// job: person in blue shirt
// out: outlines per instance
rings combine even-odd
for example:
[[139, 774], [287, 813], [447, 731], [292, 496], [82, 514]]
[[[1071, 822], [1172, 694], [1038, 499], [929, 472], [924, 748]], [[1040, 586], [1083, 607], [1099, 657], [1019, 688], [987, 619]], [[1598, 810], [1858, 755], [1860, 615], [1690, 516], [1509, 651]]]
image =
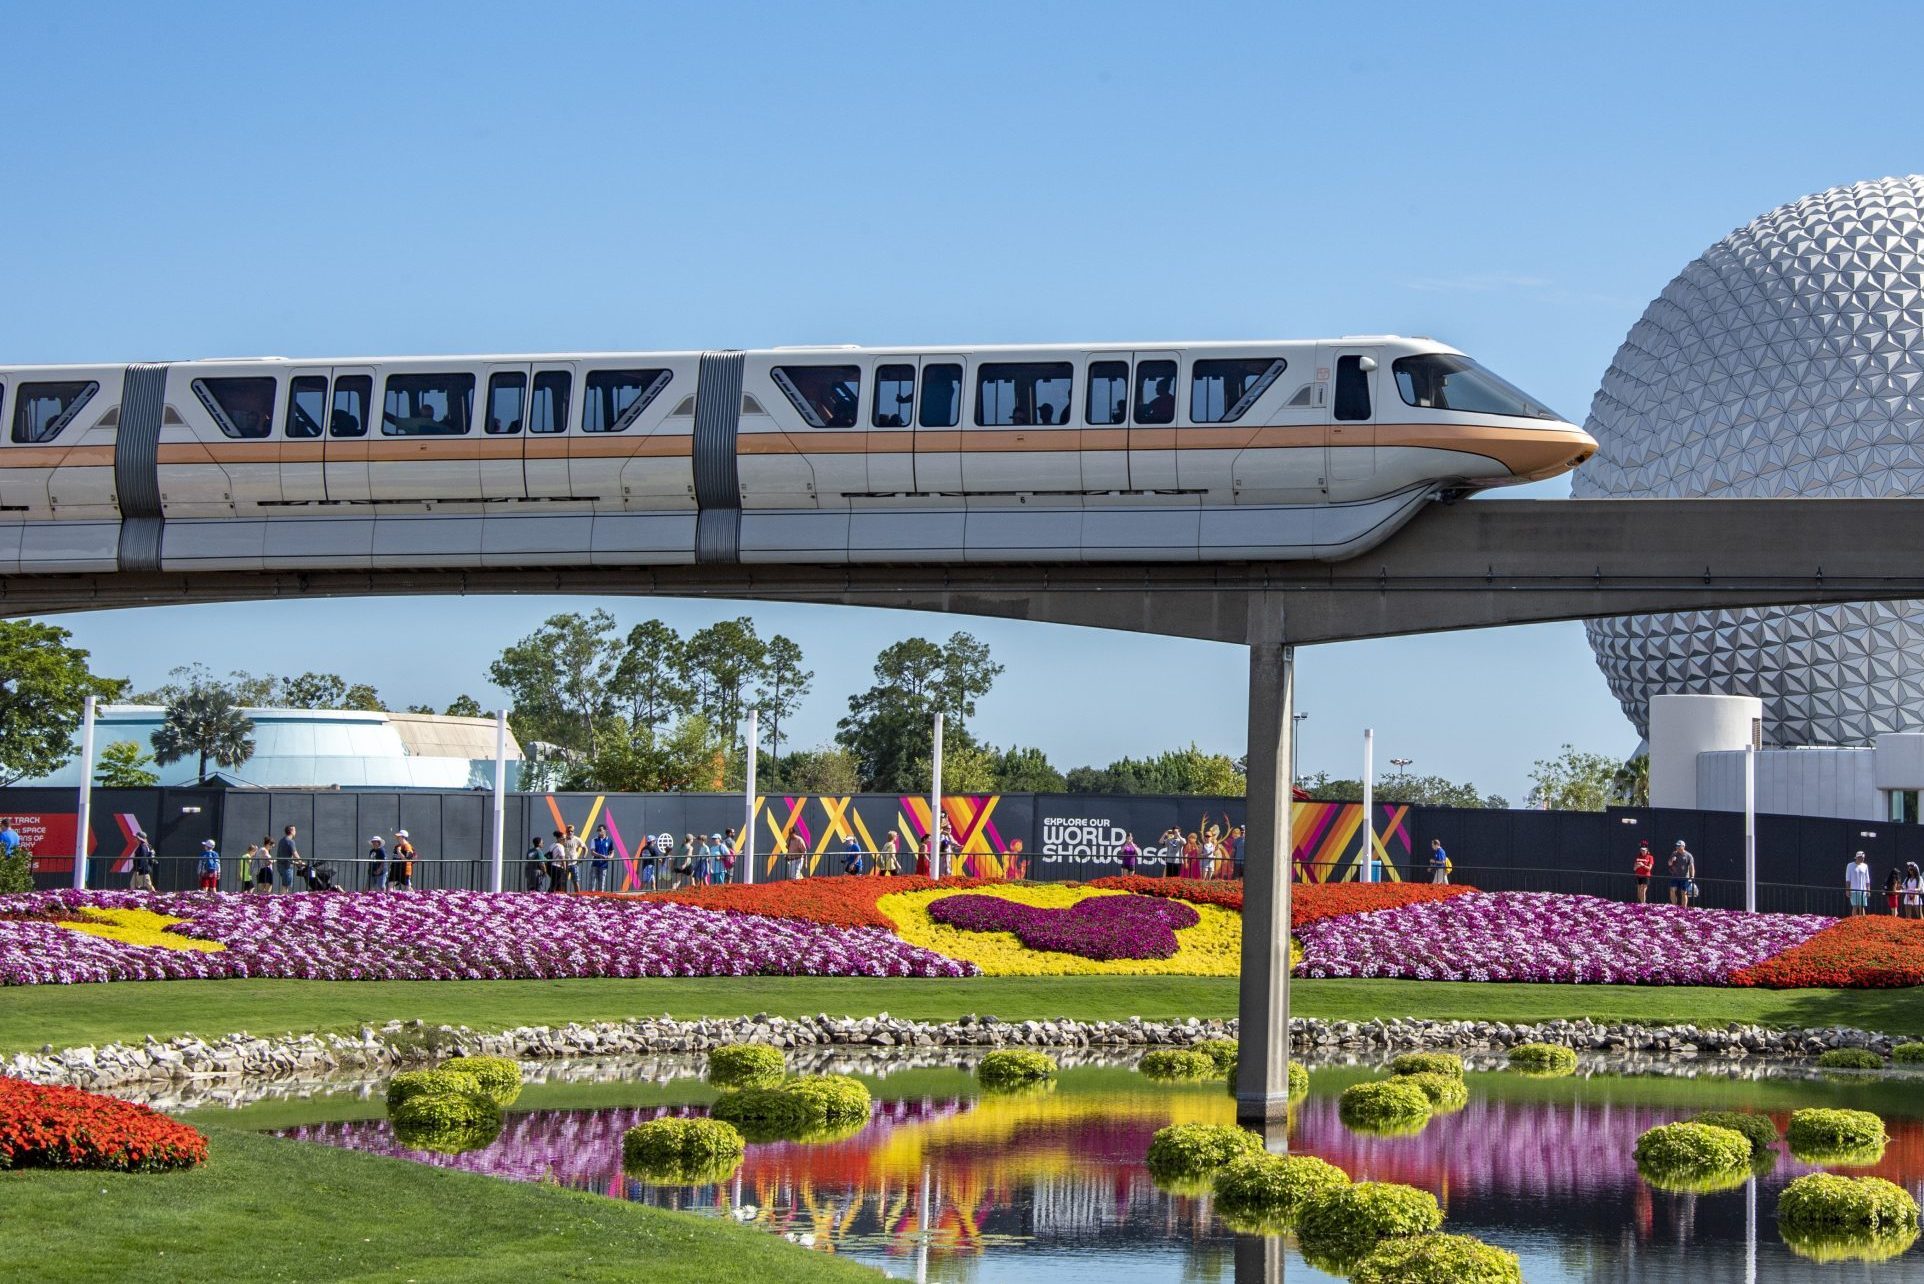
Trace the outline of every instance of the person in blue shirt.
[[591, 891], [606, 892], [611, 860], [615, 848], [605, 824], [597, 827], [595, 836], [590, 845], [592, 855], [591, 868]]
[[201, 891], [218, 891], [221, 871], [221, 859], [214, 840], [210, 838], [201, 841], [201, 850], [198, 861], [199, 887]]
[[1432, 839], [1429, 861], [1431, 876], [1430, 881], [1434, 884], [1448, 884], [1450, 871], [1452, 866], [1440, 839]]
[[864, 854], [855, 836], [851, 834], [846, 838], [843, 856], [843, 873], [857, 875], [864, 873], [865, 867]]
[[10, 857], [16, 854], [21, 842], [21, 837], [12, 825], [10, 819], [0, 819], [0, 857]]

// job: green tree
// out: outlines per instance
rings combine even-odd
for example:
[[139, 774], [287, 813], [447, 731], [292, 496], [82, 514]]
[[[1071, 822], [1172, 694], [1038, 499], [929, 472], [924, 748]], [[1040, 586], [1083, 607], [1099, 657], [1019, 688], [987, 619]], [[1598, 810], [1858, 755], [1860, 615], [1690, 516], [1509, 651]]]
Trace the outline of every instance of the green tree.
[[1603, 811], [1611, 801], [1620, 764], [1606, 755], [1577, 750], [1566, 742], [1557, 758], [1537, 760], [1530, 774], [1532, 786], [1528, 801], [1531, 806], [1550, 810]]
[[443, 716], [474, 718], [488, 716], [486, 712], [475, 698], [464, 693], [457, 696], [443, 711]]
[[[1394, 801], [1426, 806], [1474, 809], [1503, 809], [1509, 806], [1507, 799], [1496, 794], [1482, 795], [1473, 783], [1457, 783], [1438, 776], [1410, 776], [1398, 773], [1378, 778], [1374, 796], [1381, 801]], [[1296, 783], [1313, 800], [1358, 802], [1362, 797], [1361, 779], [1332, 777], [1319, 771]]]
[[684, 676], [687, 667], [686, 644], [672, 628], [656, 618], [635, 625], [629, 632], [622, 647], [611, 684], [611, 694], [622, 705], [631, 727], [659, 727], [692, 711], [694, 698]]
[[1003, 668], [991, 660], [988, 647], [966, 632], [956, 632], [944, 645], [922, 638], [910, 638], [883, 649], [874, 666], [875, 684], [849, 700], [849, 715], [839, 722], [836, 741], [855, 754], [865, 788], [885, 791], [919, 789], [928, 779], [916, 766], [932, 757], [933, 714], [939, 710], [945, 715], [945, 751], [951, 753], [975, 743], [966, 726], [979, 698], [988, 692]]
[[1064, 784], [1070, 792], [1129, 794], [1188, 794], [1242, 797], [1246, 791], [1246, 779], [1237, 762], [1226, 755], [1206, 753], [1193, 743], [1185, 749], [1169, 750], [1147, 759], [1122, 758], [1105, 768], [1079, 767], [1069, 773]]
[[1642, 753], [1619, 765], [1613, 775], [1612, 786], [1612, 800], [1619, 806], [1644, 807], [1649, 806], [1649, 757], [1647, 753]]
[[272, 693], [282, 707], [313, 710], [334, 710], [346, 707], [343, 702], [347, 692], [347, 683], [339, 675], [308, 672], [280, 681], [277, 692]]
[[167, 706], [162, 724], [151, 736], [157, 761], [163, 766], [191, 757], [198, 759], [196, 780], [205, 780], [209, 761], [233, 769], [252, 756], [254, 722], [244, 713], [233, 689], [221, 683], [196, 681]]
[[66, 645], [71, 633], [60, 627], [36, 622], [0, 620], [0, 785], [53, 772], [79, 751], [74, 741], [87, 694], [106, 700], [119, 699], [127, 683], [98, 677], [87, 668], [88, 651]]
[[490, 680], [510, 694], [512, 705], [511, 720], [519, 741], [546, 741], [591, 759], [595, 753], [597, 734], [614, 705], [611, 685], [618, 658], [610, 641], [616, 622], [608, 612], [598, 608], [587, 615], [555, 614], [530, 634], [505, 648], [489, 669]]
[[341, 704], [337, 707], [345, 710], [362, 711], [385, 711], [385, 705], [377, 691], [372, 685], [364, 683], [356, 683], [349, 686], [343, 695]]
[[[941, 785], [943, 794], [983, 794], [995, 792], [998, 787], [996, 770], [1000, 756], [993, 748], [969, 742], [951, 745], [945, 735], [943, 770]], [[932, 746], [931, 756], [918, 759], [914, 767], [919, 786], [918, 792], [928, 790], [933, 783]]]
[[790, 789], [798, 793], [821, 796], [841, 797], [858, 792], [861, 786], [858, 764], [853, 754], [840, 745], [829, 745], [790, 754], [782, 759], [779, 768], [779, 779]]
[[1011, 746], [996, 756], [994, 768], [994, 789], [999, 792], [1030, 792], [1043, 793], [1062, 792], [1066, 787], [1065, 777], [1051, 765], [1045, 753], [1040, 748]]
[[1108, 768], [1098, 768], [1090, 766], [1073, 767], [1065, 776], [1066, 791], [1074, 793], [1111, 794], [1127, 793], [1126, 789], [1121, 788], [1117, 774]]
[[154, 761], [136, 741], [117, 741], [108, 745], [100, 752], [94, 774], [95, 784], [103, 788], [149, 788], [159, 782], [159, 775], [145, 768]]
[[803, 655], [801, 647], [789, 637], [777, 634], [770, 638], [767, 644], [755, 699], [765, 728], [764, 737], [771, 754], [779, 755], [783, 729], [809, 691], [814, 673], [802, 667]]
[[767, 658], [767, 644], [758, 637], [752, 618], [742, 617], [718, 622], [690, 636], [683, 655], [683, 679], [694, 693], [697, 710], [710, 724], [725, 731], [731, 743], [740, 742], [740, 730], [750, 691], [762, 678]]

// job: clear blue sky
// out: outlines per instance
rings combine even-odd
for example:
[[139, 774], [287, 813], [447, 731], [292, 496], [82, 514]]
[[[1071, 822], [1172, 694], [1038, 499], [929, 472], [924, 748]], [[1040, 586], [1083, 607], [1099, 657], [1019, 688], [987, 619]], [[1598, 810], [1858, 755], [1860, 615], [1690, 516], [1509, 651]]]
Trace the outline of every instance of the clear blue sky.
[[[1680, 267], [1735, 225], [1810, 190], [1924, 167], [1915, 68], [1924, 15], [1916, 6], [1732, 6], [1043, 4], [683, 5], [9, 6], [0, 105], [0, 239], [7, 247], [0, 355], [17, 362], [318, 354], [1152, 338], [1295, 337], [1384, 330], [1441, 336], [1578, 419], [1629, 324]], [[1620, 754], [1636, 744], [1573, 624], [1310, 649], [1299, 667], [1303, 769], [1353, 774], [1363, 725], [1390, 755], [1521, 799], [1530, 763], [1564, 742]], [[1245, 667], [1235, 647], [891, 613], [754, 606], [742, 610], [801, 641], [817, 674], [799, 736], [824, 740], [880, 647], [910, 633], [973, 627], [1009, 667], [975, 724], [990, 741], [1040, 744], [1064, 767], [1186, 742], [1241, 752]], [[187, 659], [260, 671], [338, 670], [401, 703], [493, 696], [481, 674], [499, 648], [574, 599], [433, 599], [158, 609], [62, 619], [111, 671], [148, 684]], [[624, 624], [655, 613], [687, 630], [734, 610], [630, 599], [611, 604]]]

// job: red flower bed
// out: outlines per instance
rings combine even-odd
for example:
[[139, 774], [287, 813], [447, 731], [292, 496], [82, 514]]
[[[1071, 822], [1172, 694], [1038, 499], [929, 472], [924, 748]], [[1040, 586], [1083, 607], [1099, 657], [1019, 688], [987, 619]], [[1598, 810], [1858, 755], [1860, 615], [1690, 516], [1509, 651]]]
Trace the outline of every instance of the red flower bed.
[[196, 1130], [142, 1105], [73, 1088], [43, 1086], [0, 1076], [0, 1168], [43, 1167], [152, 1171], [194, 1166], [206, 1161], [206, 1138]]
[[1838, 988], [1895, 988], [1924, 984], [1924, 922], [1884, 916], [1843, 918], [1798, 945], [1731, 975], [1732, 985], [1772, 988], [1829, 987]]
[[727, 884], [625, 896], [620, 899], [669, 900], [712, 910], [733, 911], [771, 917], [799, 919], [839, 927], [873, 926], [893, 931], [895, 925], [878, 910], [875, 904], [882, 895], [941, 887], [963, 889], [1000, 885], [1004, 881], [952, 877], [939, 880], [924, 876], [836, 876], [747, 884]]
[[[1292, 927], [1301, 927], [1323, 919], [1406, 906], [1414, 903], [1446, 899], [1475, 889], [1466, 886], [1400, 882], [1372, 883], [1298, 883], [1292, 885]], [[1128, 875], [1094, 879], [1088, 886], [1154, 896], [1170, 897], [1242, 911], [1243, 905], [1243, 884], [1234, 881], [1151, 877]]]
[[1140, 875], [1116, 875], [1091, 880], [1086, 885], [1090, 887], [1185, 900], [1193, 903], [1213, 905], [1237, 911], [1243, 909], [1242, 883], [1228, 880], [1151, 877]]

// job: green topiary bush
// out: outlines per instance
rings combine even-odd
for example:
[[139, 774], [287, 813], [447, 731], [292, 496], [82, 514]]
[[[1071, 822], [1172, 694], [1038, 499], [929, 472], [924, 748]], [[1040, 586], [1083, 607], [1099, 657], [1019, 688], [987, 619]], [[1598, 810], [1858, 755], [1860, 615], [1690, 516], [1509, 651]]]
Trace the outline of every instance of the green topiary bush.
[[1223, 1039], [1213, 1039], [1198, 1042], [1192, 1045], [1190, 1050], [1203, 1053], [1211, 1058], [1216, 1073], [1228, 1075], [1234, 1073], [1239, 1059], [1239, 1046], [1236, 1041]]
[[1753, 1149], [1747, 1136], [1734, 1130], [1700, 1123], [1675, 1123], [1651, 1128], [1640, 1136], [1633, 1151], [1638, 1171], [1649, 1183], [1662, 1189], [1706, 1191], [1720, 1189], [1749, 1180]]
[[401, 1072], [391, 1077], [386, 1092], [386, 1107], [392, 1115], [403, 1102], [417, 1095], [440, 1094], [466, 1095], [470, 1094], [487, 1095], [476, 1077], [463, 1071], [443, 1068]]
[[1264, 1153], [1264, 1142], [1259, 1134], [1231, 1125], [1200, 1124], [1177, 1124], [1158, 1129], [1147, 1150], [1146, 1163], [1153, 1177], [1166, 1181], [1206, 1177], [1239, 1156]]
[[1893, 1047], [1891, 1055], [1893, 1062], [1904, 1064], [1924, 1063], [1924, 1042], [1905, 1042]]
[[866, 1123], [871, 1112], [871, 1095], [865, 1084], [850, 1076], [837, 1074], [802, 1075], [785, 1081], [780, 1090], [797, 1097], [806, 1104], [810, 1123], [837, 1124], [857, 1120]]
[[13, 853], [0, 858], [0, 894], [29, 893], [35, 890], [32, 875], [32, 859], [23, 848], [16, 848]]
[[390, 1118], [396, 1129], [462, 1129], [481, 1128], [498, 1123], [500, 1112], [478, 1087], [471, 1090], [418, 1091], [404, 1097], [390, 1112]]
[[1407, 1077], [1397, 1077], [1386, 1080], [1357, 1083], [1345, 1088], [1339, 1099], [1339, 1115], [1345, 1125], [1367, 1130], [1414, 1124], [1420, 1127], [1432, 1114], [1429, 1097], [1420, 1086], [1410, 1083]]
[[697, 1185], [723, 1180], [735, 1171], [746, 1151], [741, 1134], [727, 1122], [710, 1118], [660, 1118], [629, 1129], [623, 1136], [623, 1170], [655, 1182]]
[[1422, 1074], [1439, 1074], [1461, 1079], [1464, 1075], [1464, 1065], [1461, 1058], [1453, 1054], [1433, 1052], [1412, 1052], [1399, 1055], [1390, 1062], [1391, 1074], [1399, 1076], [1410, 1076]]
[[1460, 1110], [1468, 1104], [1469, 1095], [1465, 1082], [1459, 1077], [1434, 1072], [1399, 1074], [1391, 1082], [1401, 1082], [1417, 1087], [1425, 1094], [1434, 1112], [1442, 1113]]
[[1752, 1163], [1759, 1161], [1771, 1153], [1779, 1137], [1775, 1123], [1767, 1115], [1734, 1111], [1712, 1111], [1698, 1114], [1692, 1122], [1731, 1130], [1744, 1135], [1750, 1144]]
[[1882, 1262], [1902, 1255], [1910, 1250], [1919, 1238], [1918, 1230], [1881, 1232], [1853, 1232], [1812, 1231], [1780, 1226], [1780, 1234], [1786, 1246], [1794, 1255], [1820, 1263], [1856, 1262]]
[[1207, 1053], [1185, 1048], [1162, 1048], [1144, 1053], [1138, 1063], [1137, 1069], [1147, 1077], [1163, 1080], [1198, 1080], [1212, 1077], [1218, 1073], [1215, 1062]]
[[1383, 1241], [1358, 1263], [1351, 1275], [1351, 1284], [1522, 1284], [1523, 1277], [1517, 1255], [1468, 1236], [1433, 1233]]
[[461, 1154], [484, 1148], [495, 1141], [502, 1129], [502, 1115], [497, 1111], [486, 1115], [479, 1123], [453, 1124], [397, 1120], [391, 1122], [395, 1143], [407, 1148], [451, 1155]]
[[1577, 1067], [1577, 1056], [1573, 1050], [1559, 1045], [1540, 1043], [1515, 1045], [1509, 1052], [1508, 1063], [1510, 1068], [1524, 1073], [1545, 1077], [1567, 1076], [1574, 1073]]
[[1784, 1134], [1793, 1155], [1808, 1162], [1874, 1162], [1887, 1142], [1884, 1124], [1877, 1115], [1857, 1110], [1811, 1108], [1794, 1111]]
[[438, 1069], [469, 1075], [475, 1079], [481, 1089], [497, 1106], [503, 1108], [514, 1103], [521, 1091], [522, 1081], [519, 1063], [511, 1058], [476, 1055], [455, 1057], [443, 1062]]
[[1326, 1190], [1309, 1199], [1297, 1218], [1297, 1235], [1304, 1257], [1313, 1267], [1344, 1275], [1386, 1239], [1427, 1234], [1439, 1229], [1444, 1218], [1433, 1194], [1406, 1185], [1380, 1182], [1365, 1182]]
[[1833, 1069], [1877, 1070], [1885, 1066], [1884, 1058], [1865, 1048], [1838, 1048], [1829, 1050], [1819, 1055], [1815, 1063], [1819, 1067]]
[[1047, 1054], [1027, 1049], [1003, 1049], [987, 1053], [977, 1067], [976, 1076], [983, 1085], [994, 1088], [1020, 1087], [1052, 1079], [1058, 1072], [1058, 1063]]
[[730, 1044], [716, 1047], [708, 1053], [706, 1079], [710, 1085], [721, 1089], [770, 1088], [778, 1086], [786, 1076], [786, 1058], [782, 1050], [771, 1046], [755, 1044]]
[[1341, 1169], [1321, 1159], [1304, 1155], [1274, 1155], [1255, 1151], [1234, 1157], [1214, 1173], [1213, 1190], [1223, 1210], [1270, 1229], [1286, 1229], [1293, 1224], [1307, 1203], [1318, 1194], [1350, 1183], [1349, 1177]]
[[1309, 1089], [1309, 1075], [1307, 1069], [1301, 1063], [1291, 1060], [1287, 1067], [1287, 1087], [1288, 1099], [1293, 1102], [1306, 1097]]
[[1816, 1232], [1899, 1233], [1917, 1231], [1919, 1220], [1919, 1205], [1904, 1188], [1879, 1177], [1845, 1177], [1820, 1173], [1799, 1177], [1788, 1184], [1779, 1195], [1777, 1218], [1781, 1227]]
[[749, 1088], [722, 1093], [711, 1109], [711, 1115], [734, 1126], [748, 1141], [763, 1141], [781, 1139], [811, 1141], [838, 1139], [859, 1130], [869, 1119], [871, 1097], [865, 1085], [849, 1076], [829, 1074], [791, 1077], [774, 1088]]

